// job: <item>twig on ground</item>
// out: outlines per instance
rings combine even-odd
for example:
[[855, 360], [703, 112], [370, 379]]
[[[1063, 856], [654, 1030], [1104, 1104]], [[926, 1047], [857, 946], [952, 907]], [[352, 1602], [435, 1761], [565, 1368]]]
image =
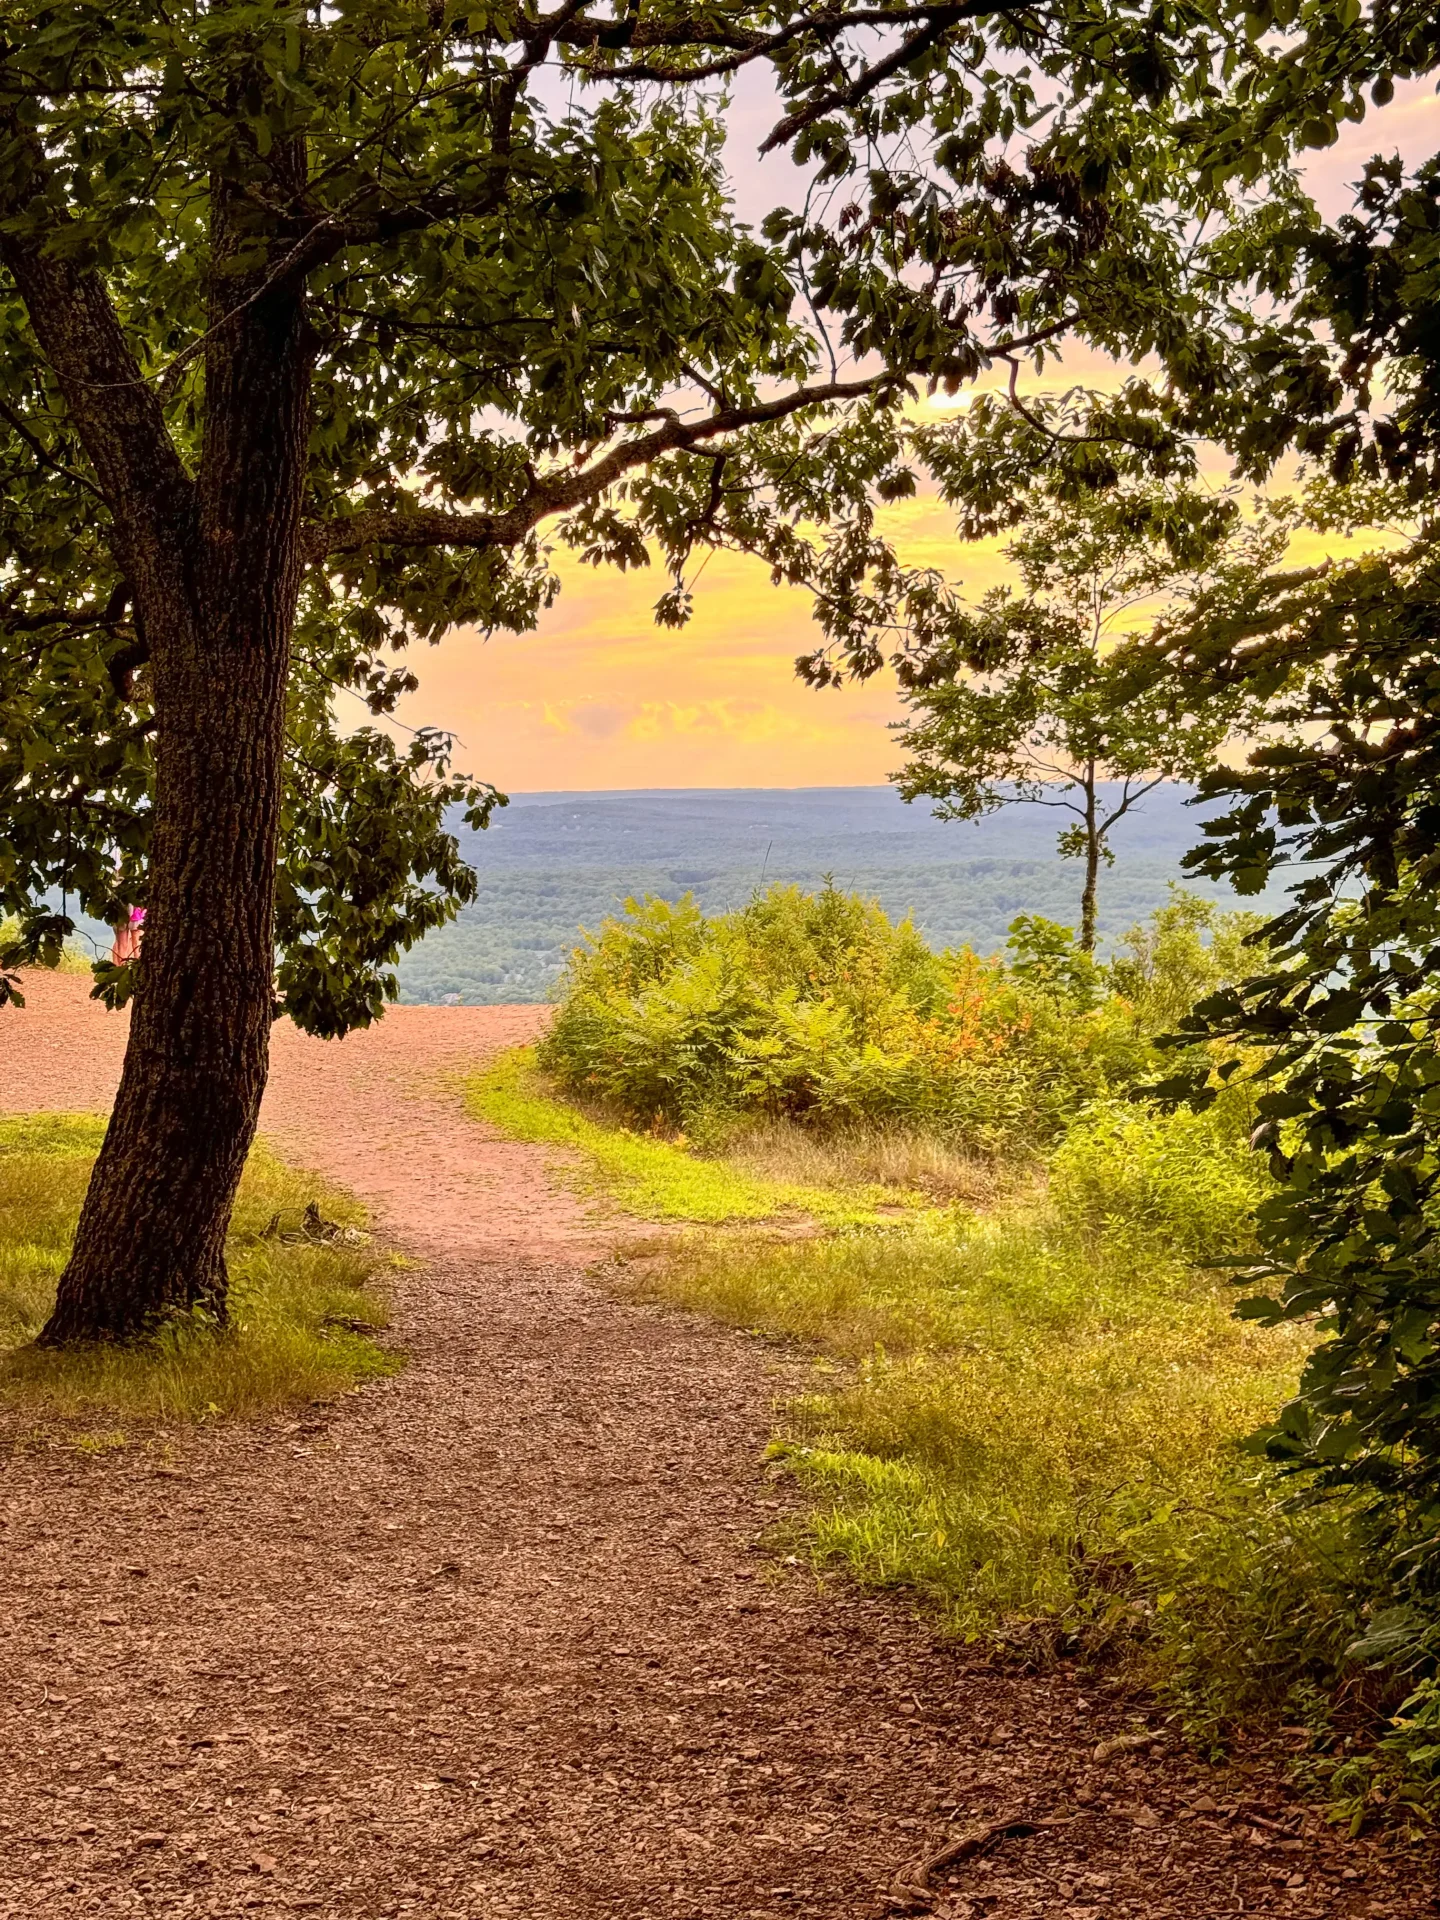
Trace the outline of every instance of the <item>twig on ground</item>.
[[975, 1856], [996, 1840], [1003, 1837], [1026, 1837], [1039, 1831], [1069, 1824], [1070, 1817], [1028, 1817], [1011, 1814], [970, 1828], [929, 1855], [901, 1868], [891, 1886], [889, 1897], [892, 1906], [902, 1911], [923, 1910], [933, 1906], [935, 1896], [931, 1886], [933, 1876], [948, 1867]]

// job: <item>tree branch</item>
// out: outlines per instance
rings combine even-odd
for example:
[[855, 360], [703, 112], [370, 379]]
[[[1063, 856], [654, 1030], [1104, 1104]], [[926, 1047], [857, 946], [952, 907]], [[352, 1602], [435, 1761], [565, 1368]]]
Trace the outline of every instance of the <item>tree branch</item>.
[[1005, 9], [1013, 0], [962, 0], [961, 4], [825, 10], [796, 20], [768, 34], [715, 31], [690, 23], [687, 30], [669, 22], [659, 33], [639, 22], [633, 37], [626, 41], [567, 33], [556, 35], [559, 41], [608, 47], [653, 45], [728, 46], [731, 51], [703, 64], [689, 67], [640, 62], [628, 66], [603, 68], [605, 78], [683, 84], [728, 74], [758, 59], [774, 56], [803, 37], [829, 42], [854, 27], [901, 26], [933, 22], [943, 16], [943, 25]]
[[51, 453], [31, 430], [21, 415], [0, 399], [0, 416], [26, 445], [40, 464], [69, 482], [86, 490], [103, 503], [104, 496], [89, 477], [73, 470]]
[[541, 16], [535, 27], [560, 46], [616, 51], [632, 49], [698, 46], [726, 48], [738, 51], [761, 51], [770, 36], [753, 29], [728, 28], [714, 21], [703, 26], [693, 18], [665, 19], [641, 19], [637, 9], [627, 9], [622, 18], [596, 20], [580, 17]]
[[1100, 832], [1102, 836], [1106, 833], [1150, 792], [1163, 783], [1167, 776], [1159, 774], [1132, 792], [1127, 781], [1124, 786], [1122, 801], [1101, 825]]
[[895, 382], [893, 374], [884, 374], [796, 389], [775, 399], [743, 407], [729, 407], [691, 423], [668, 411], [656, 431], [624, 441], [587, 467], [538, 476], [519, 503], [498, 514], [466, 513], [421, 507], [365, 510], [341, 519], [308, 525], [302, 532], [302, 550], [308, 562], [378, 544], [415, 548], [452, 546], [473, 549], [514, 546], [548, 516], [569, 511], [598, 496], [626, 474], [672, 451], [684, 451], [715, 437], [784, 419], [806, 408], [864, 396]]
[[42, 633], [57, 628], [68, 631], [113, 630], [122, 624], [125, 614], [112, 615], [104, 608], [74, 610], [60, 609], [30, 609], [0, 612], [0, 633]]
[[[846, 86], [832, 89], [779, 121], [760, 147], [762, 155], [790, 142], [801, 130], [832, 111], [853, 107], [880, 86], [884, 81], [923, 55], [950, 27], [968, 20], [1026, 10], [1032, 0], [961, 0], [960, 4], [913, 10], [908, 17], [921, 19], [923, 23], [884, 58], [861, 70]], [[902, 13], [889, 17], [903, 21], [907, 16]]]
[[159, 400], [144, 381], [101, 277], [53, 243], [71, 235], [75, 223], [48, 204], [49, 164], [36, 134], [21, 118], [15, 77], [0, 66], [0, 142], [10, 150], [0, 180], [0, 257], [13, 277], [42, 350], [58, 380], [70, 416], [98, 478], [132, 578], [144, 577], [158, 548], [170, 548], [190, 516], [194, 488], [167, 430]]

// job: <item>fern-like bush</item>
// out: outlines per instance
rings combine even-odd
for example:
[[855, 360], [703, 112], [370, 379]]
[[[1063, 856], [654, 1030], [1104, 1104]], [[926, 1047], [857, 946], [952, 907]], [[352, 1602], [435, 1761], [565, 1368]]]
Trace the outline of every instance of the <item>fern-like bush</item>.
[[1156, 1011], [1178, 998], [1172, 976], [1215, 978], [1210, 953], [1230, 928], [1208, 903], [1179, 899], [1132, 941], [1122, 962], [1106, 968], [1078, 949], [1069, 930], [1032, 917], [1016, 921], [1007, 956], [985, 959], [966, 949], [935, 954], [908, 921], [893, 922], [873, 903], [828, 885], [816, 894], [777, 884], [737, 912], [707, 918], [692, 899], [631, 901], [572, 954], [540, 1062], [566, 1093], [595, 1100], [634, 1123], [713, 1142], [750, 1121], [784, 1119], [817, 1129], [898, 1123], [946, 1135], [986, 1154], [1039, 1154], [1088, 1103], [1129, 1087], [1152, 1070]]

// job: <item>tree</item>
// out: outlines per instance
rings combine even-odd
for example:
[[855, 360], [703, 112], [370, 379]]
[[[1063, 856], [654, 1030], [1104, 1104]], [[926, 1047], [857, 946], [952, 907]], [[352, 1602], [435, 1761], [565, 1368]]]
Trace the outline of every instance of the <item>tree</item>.
[[[1030, 408], [978, 407], [949, 450], [948, 479], [981, 529], [1006, 522], [1012, 496], [1038, 484], [1054, 498], [1075, 498], [1207, 435], [1231, 450], [1237, 475], [1263, 483], [1290, 452], [1309, 462], [1295, 521], [1323, 534], [1373, 530], [1358, 553], [1303, 567], [1284, 556], [1207, 584], [1129, 656], [1113, 691], [1118, 702], [1164, 687], [1199, 712], [1218, 691], [1258, 703], [1267, 725], [1243, 767], [1214, 767], [1200, 785], [1215, 807], [1190, 867], [1248, 894], [1285, 877], [1292, 904], [1258, 931], [1256, 970], [1182, 1020], [1178, 1041], [1218, 1043], [1224, 1067], [1176, 1075], [1169, 1091], [1206, 1104], [1237, 1073], [1258, 1081], [1256, 1147], [1268, 1156], [1276, 1188], [1259, 1212], [1261, 1251], [1242, 1312], [1265, 1321], [1300, 1320], [1319, 1332], [1295, 1400], [1261, 1438], [1268, 1453], [1320, 1490], [1359, 1497], [1415, 1548], [1399, 1565], [1433, 1620], [1438, 1578], [1432, 1536], [1440, 1495], [1440, 871], [1440, 344], [1440, 155], [1410, 169], [1381, 153], [1364, 167], [1351, 210], [1328, 222], [1295, 183], [1269, 208], [1237, 206], [1207, 236], [1212, 281], [1227, 288], [1195, 350], [1208, 372]], [[1285, 147], [1333, 144], [1339, 121], [1389, 103], [1398, 80], [1433, 76], [1440, 63], [1440, 21], [1431, 7], [1265, 8], [1238, 21], [1229, 73], [1188, 124], [1186, 147], [1208, 180], [1242, 184]]]
[[[1412, 167], [1381, 151], [1365, 166], [1349, 212], [1327, 220], [1293, 163], [1440, 69], [1440, 16], [1427, 0], [1333, 6], [1326, 0], [1205, 0], [1185, 17], [1193, 69], [1178, 59], [1174, 16], [1153, 15], [1148, 43], [1170, 109], [1157, 166], [1183, 207], [1185, 271], [1164, 270], [1178, 328], [1132, 297], [1109, 329], [1110, 351], [1152, 365], [1109, 390], [1037, 396], [1021, 390], [1019, 359], [1001, 354], [1009, 391], [981, 395], [956, 426], [901, 434], [938, 477], [966, 538], [1014, 527], [1038, 497], [1069, 505], [1127, 483], [1186, 478], [1205, 440], [1232, 455], [1234, 479], [1268, 484], [1282, 459], [1299, 454], [1313, 479], [1302, 509], [1315, 529], [1390, 526], [1398, 536], [1315, 568], [1275, 562], [1210, 583], [1129, 655], [1111, 685], [1111, 707], [1158, 691], [1202, 715], [1217, 696], [1255, 702], [1267, 725], [1246, 767], [1213, 769], [1201, 787], [1226, 809], [1211, 821], [1193, 868], [1251, 893], [1286, 875], [1294, 905], [1259, 933], [1255, 976], [1197, 1008], [1181, 1039], [1224, 1042], [1232, 1075], [1260, 1063], [1263, 1121], [1255, 1144], [1270, 1155], [1279, 1187], [1259, 1222], [1266, 1256], [1253, 1313], [1319, 1322], [1322, 1338], [1296, 1401], [1269, 1437], [1271, 1451], [1320, 1485], [1379, 1493], [1390, 1514], [1432, 1525], [1440, 1500], [1440, 1007], [1434, 985], [1440, 966], [1440, 586], [1440, 154]], [[888, 656], [904, 682], [920, 685], [975, 623], [939, 580], [877, 553], [867, 572], [835, 566], [822, 643], [799, 666], [817, 684], [874, 673]], [[1105, 18], [1094, 44], [1137, 52], [1123, 20]], [[1138, 175], [1111, 151], [1103, 163], [1133, 189]]]
[[[1204, 596], [1156, 651], [1156, 670], [1271, 692], [1275, 733], [1242, 769], [1205, 783], [1220, 810], [1192, 864], [1247, 891], [1289, 869], [1292, 906], [1269, 927], [1272, 963], [1195, 1010], [1187, 1033], [1257, 1048], [1263, 1063], [1257, 1140], [1279, 1183], [1261, 1218], [1263, 1256], [1244, 1310], [1264, 1320], [1305, 1319], [1321, 1331], [1295, 1400], [1265, 1437], [1269, 1453], [1316, 1484], [1377, 1500], [1388, 1523], [1424, 1542], [1440, 1502], [1440, 1007], [1440, 878], [1434, 852], [1440, 817], [1440, 351], [1440, 155], [1407, 172], [1398, 159], [1378, 156], [1364, 169], [1352, 210], [1336, 220], [1281, 225], [1260, 259], [1254, 236], [1237, 235], [1237, 254], [1270, 295], [1267, 308], [1236, 326], [1255, 414], [1234, 444], [1253, 471], [1293, 444], [1313, 463], [1306, 513], [1320, 531], [1384, 530], [1356, 555], [1311, 568], [1275, 568], [1240, 592]], [[1376, 10], [1347, 26], [1315, 16], [1283, 62], [1256, 50], [1253, 103], [1208, 122], [1206, 152], [1216, 171], [1240, 171], [1254, 115], [1320, 142], [1333, 127], [1336, 99], [1358, 117], [1365, 95], [1387, 102], [1396, 81], [1440, 66], [1440, 25], [1431, 9]], [[1435, 1596], [1435, 1557], [1425, 1548], [1404, 1562], [1408, 1581]]]
[[912, 717], [896, 732], [908, 760], [892, 778], [907, 801], [932, 797], [941, 819], [974, 819], [1009, 804], [1045, 805], [1075, 816], [1056, 842], [1061, 855], [1083, 861], [1079, 945], [1088, 954], [1096, 945], [1099, 867], [1113, 862], [1112, 833], [1162, 780], [1192, 780], [1212, 766], [1219, 747], [1244, 721], [1244, 702], [1234, 689], [1215, 689], [1202, 704], [1183, 696], [1172, 679], [1158, 678], [1122, 699], [1126, 649], [1138, 620], [1152, 625], [1185, 594], [1274, 550], [1276, 532], [1267, 521], [1242, 526], [1236, 501], [1188, 486], [1130, 483], [1065, 504], [1039, 497], [1007, 549], [1022, 589], [993, 588], [969, 617], [955, 622], [948, 645], [930, 652], [903, 694]]
[[[1099, 34], [1087, 0], [918, 0], [917, 5], [603, 6], [584, 0], [483, 10], [416, 0], [224, 0], [208, 7], [15, 1], [0, 41], [0, 661], [0, 903], [22, 916], [21, 957], [52, 951], [67, 925], [44, 906], [52, 889], [105, 917], [144, 902], [144, 956], [98, 986], [135, 1004], [123, 1080], [46, 1338], [128, 1336], [175, 1309], [224, 1314], [223, 1233], [257, 1115], [276, 1003], [315, 1032], [337, 1033], [379, 1011], [397, 949], [452, 911], [471, 885], [443, 825], [456, 800], [482, 823], [498, 796], [453, 774], [443, 736], [398, 751], [381, 729], [346, 735], [332, 711], [336, 688], [359, 692], [383, 716], [413, 679], [395, 651], [459, 624], [525, 630], [554, 591], [540, 528], [600, 563], [640, 565], [657, 549], [672, 575], [657, 612], [678, 625], [688, 612], [687, 556], [729, 542], [815, 588], [827, 635], [853, 636], [867, 570], [890, 578], [872, 502], [909, 484], [893, 414], [908, 374], [958, 384], [996, 360], [1028, 365], [1066, 334], [1182, 357], [1203, 295], [1188, 284], [1189, 231], [1205, 207], [1169, 162], [1174, 114], [1225, 56], [1225, 38], [1203, 17], [1161, 33], [1147, 5], [1121, 6]], [[769, 140], [810, 170], [805, 204], [746, 232], [726, 202], [716, 88], [754, 62], [772, 66], [784, 103]]]
[[[1164, 670], [1271, 689], [1271, 737], [1240, 770], [1210, 775], [1205, 794], [1229, 805], [1208, 823], [1209, 843], [1190, 857], [1191, 867], [1251, 891], [1276, 872], [1295, 871], [1290, 908], [1267, 925], [1271, 964], [1200, 1004], [1180, 1026], [1185, 1038], [1237, 1043], [1259, 1062], [1255, 1147], [1267, 1154], [1277, 1185], [1260, 1218], [1263, 1259], [1246, 1276], [1254, 1291], [1241, 1310], [1264, 1321], [1317, 1320], [1322, 1337], [1307, 1365], [1297, 1397], [1265, 1437], [1272, 1457], [1316, 1474], [1322, 1485], [1382, 1494], [1394, 1518], [1423, 1524], [1440, 1501], [1440, 1117], [1435, 1090], [1440, 1081], [1440, 901], [1433, 848], [1440, 819], [1440, 554], [1431, 510], [1393, 486], [1316, 487], [1310, 515], [1317, 526], [1335, 526], [1337, 509], [1398, 533], [1419, 505], [1410, 533], [1342, 562], [1269, 574], [1245, 597], [1205, 596], [1165, 640]], [[1171, 1089], [1205, 1105], [1216, 1094], [1213, 1080], [1178, 1075]]]

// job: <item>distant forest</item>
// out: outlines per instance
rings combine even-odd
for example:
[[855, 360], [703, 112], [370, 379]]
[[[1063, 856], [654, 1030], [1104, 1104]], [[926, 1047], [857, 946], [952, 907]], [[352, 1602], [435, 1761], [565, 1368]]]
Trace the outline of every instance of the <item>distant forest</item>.
[[[459, 828], [463, 850], [480, 875], [480, 895], [456, 922], [430, 936], [400, 962], [401, 998], [412, 1003], [490, 1004], [546, 1000], [581, 927], [594, 927], [631, 895], [694, 896], [710, 913], [741, 905], [760, 885], [782, 880], [814, 888], [828, 873], [839, 887], [875, 897], [891, 916], [909, 915], [934, 947], [968, 944], [984, 954], [1003, 946], [1010, 921], [1025, 912], [1076, 925], [1081, 878], [1078, 866], [1054, 852], [1058, 815], [1040, 807], [1014, 807], [975, 823], [939, 823], [921, 806], [906, 806], [889, 787], [789, 790], [697, 790], [534, 794], [516, 797], [484, 835]], [[1205, 810], [1188, 804], [1188, 792], [1173, 786], [1157, 789], [1117, 839], [1117, 864], [1101, 874], [1099, 923], [1104, 949], [1164, 901], [1173, 883], [1212, 895], [1219, 890], [1184, 878], [1181, 855], [1200, 840]]]

